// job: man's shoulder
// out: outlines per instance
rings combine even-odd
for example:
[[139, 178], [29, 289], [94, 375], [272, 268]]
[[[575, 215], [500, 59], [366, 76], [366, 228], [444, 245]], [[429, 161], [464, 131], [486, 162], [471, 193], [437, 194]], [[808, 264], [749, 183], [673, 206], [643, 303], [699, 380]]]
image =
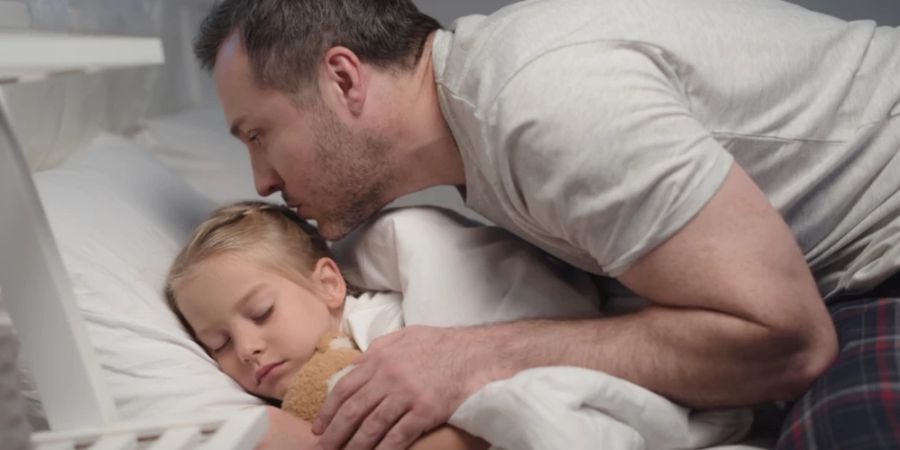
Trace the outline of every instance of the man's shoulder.
[[[455, 22], [449, 31], [439, 33], [439, 49], [435, 55], [435, 76], [445, 104], [457, 102], [471, 113], [480, 114], [495, 106], [495, 102], [512, 81], [523, 74], [540, 78], [544, 82], [566, 84], [564, 79], [544, 79], [541, 74], [558, 68], [561, 55], [573, 55], [571, 76], [578, 76], [577, 64], [586, 60], [602, 61], [608, 52], [624, 48], [642, 52], [649, 48], [655, 53], [664, 53], [665, 42], [654, 42], [646, 24], [650, 8], [658, 0], [636, 0], [631, 3], [614, 0], [536, 0], [510, 5], [489, 16], [478, 15], [462, 17]], [[547, 73], [547, 78], [556, 75]]]
[[[575, 12], [567, 10], [579, 2], [570, 0], [555, 2], [535, 1], [515, 3], [488, 16], [476, 15], [462, 17], [456, 20], [450, 30], [440, 33], [443, 51], [436, 55], [436, 77], [440, 87], [453, 93], [455, 97], [465, 99], [477, 106], [477, 102], [494, 97], [515, 74], [542, 54], [571, 40], [571, 28], [583, 25]], [[553, 26], [548, 26], [547, 19], [553, 21]]]

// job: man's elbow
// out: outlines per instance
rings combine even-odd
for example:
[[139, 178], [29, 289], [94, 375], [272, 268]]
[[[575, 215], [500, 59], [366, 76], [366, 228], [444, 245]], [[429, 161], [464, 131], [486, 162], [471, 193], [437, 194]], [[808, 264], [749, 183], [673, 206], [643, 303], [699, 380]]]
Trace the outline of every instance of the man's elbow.
[[836, 333], [830, 319], [823, 322], [813, 324], [813, 326], [797, 327], [785, 332], [777, 333], [772, 344], [781, 349], [782, 364], [779, 364], [781, 372], [780, 376], [773, 377], [777, 385], [772, 391], [777, 396], [772, 400], [795, 400], [804, 394], [816, 379], [824, 373], [833, 363], [838, 353], [838, 346]]

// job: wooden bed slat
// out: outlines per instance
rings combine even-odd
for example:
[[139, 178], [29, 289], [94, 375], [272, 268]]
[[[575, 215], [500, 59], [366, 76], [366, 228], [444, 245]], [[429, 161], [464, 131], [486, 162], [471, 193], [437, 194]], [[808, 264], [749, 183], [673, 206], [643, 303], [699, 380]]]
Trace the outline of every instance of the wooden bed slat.
[[136, 450], [138, 441], [136, 434], [130, 433], [131, 434], [109, 435], [101, 437], [94, 445], [90, 447], [90, 450]]
[[177, 428], [168, 430], [155, 442], [149, 448], [149, 450], [186, 450], [195, 448], [200, 442], [202, 433], [200, 427], [186, 427], [184, 428]]

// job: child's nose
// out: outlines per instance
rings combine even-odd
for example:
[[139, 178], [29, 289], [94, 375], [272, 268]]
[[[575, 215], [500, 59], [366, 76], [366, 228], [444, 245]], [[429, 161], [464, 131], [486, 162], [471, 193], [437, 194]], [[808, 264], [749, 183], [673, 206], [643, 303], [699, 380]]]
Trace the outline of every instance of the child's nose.
[[242, 339], [238, 344], [238, 350], [241, 360], [246, 363], [252, 362], [262, 354], [265, 348], [264, 340], [253, 337], [247, 337]]

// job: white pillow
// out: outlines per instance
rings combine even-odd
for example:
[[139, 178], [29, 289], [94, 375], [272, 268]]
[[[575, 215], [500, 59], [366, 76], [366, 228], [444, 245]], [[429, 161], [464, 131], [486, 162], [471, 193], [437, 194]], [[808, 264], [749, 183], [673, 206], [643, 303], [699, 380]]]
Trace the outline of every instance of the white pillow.
[[[561, 263], [498, 227], [481, 225], [453, 211], [441, 208], [420, 206], [387, 210], [331, 247], [345, 278], [357, 286], [372, 291], [392, 291], [364, 295], [355, 300], [348, 299], [344, 314], [345, 327], [364, 351], [374, 339], [407, 324], [438, 326], [460, 326], [509, 321], [521, 319], [562, 317], [577, 318], [600, 316], [599, 293], [587, 274]], [[402, 292], [402, 298], [394, 292]]]
[[[218, 108], [185, 111], [181, 113], [143, 120], [140, 129], [134, 136], [135, 141], [151, 149], [159, 160], [179, 173], [194, 189], [221, 204], [239, 200], [260, 198], [254, 188], [252, 171], [246, 149], [241, 142], [231, 136], [223, 112]], [[277, 201], [277, 197], [270, 200]]]
[[34, 174], [34, 179], [65, 265], [72, 281], [79, 308], [83, 313], [107, 383], [121, 419], [212, 411], [262, 403], [259, 399], [246, 393], [228, 377], [219, 371], [215, 363], [187, 334], [164, 302], [162, 292], [168, 267], [194, 227], [216, 206], [214, 202], [196, 192], [175, 173], [155, 159], [149, 151], [124, 138], [101, 134], [86, 150], [75, 155], [59, 167]]
[[482, 225], [464, 217], [457, 212], [437, 207], [419, 206], [388, 210], [331, 247], [346, 279], [365, 289], [403, 292], [403, 316], [405, 323], [438, 326], [458, 326], [508, 321], [536, 317], [587, 317], [600, 315], [600, 297], [596, 287], [587, 274], [562, 263], [499, 227]]

